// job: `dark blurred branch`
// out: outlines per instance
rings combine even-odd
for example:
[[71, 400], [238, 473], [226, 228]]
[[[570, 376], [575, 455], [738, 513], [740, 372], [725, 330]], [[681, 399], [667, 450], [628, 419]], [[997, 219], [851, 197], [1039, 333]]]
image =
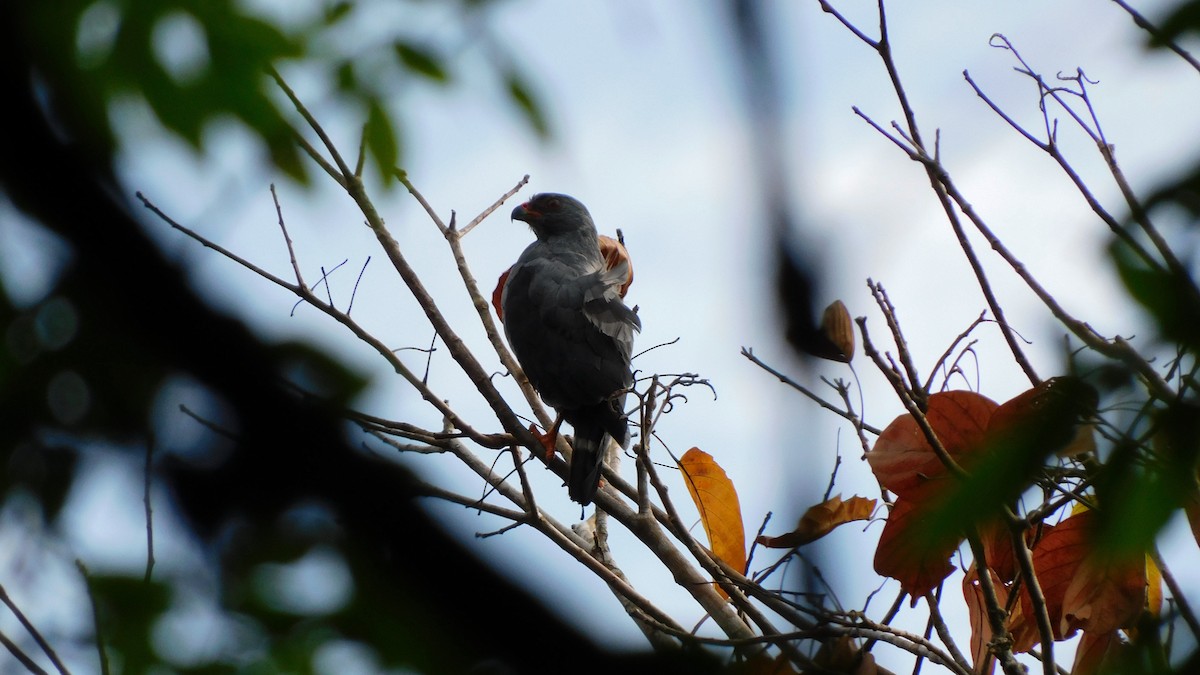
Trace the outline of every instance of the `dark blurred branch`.
[[48, 675], [46, 671], [39, 666], [24, 651], [2, 632], [0, 632], [0, 643], [31, 673], [35, 675]]
[[1112, 0], [1129, 14], [1135, 25], [1144, 30], [1156, 41], [1170, 49], [1182, 58], [1200, 73], [1200, 62], [1173, 40], [1166, 37], [1159, 29], [1123, 0]]

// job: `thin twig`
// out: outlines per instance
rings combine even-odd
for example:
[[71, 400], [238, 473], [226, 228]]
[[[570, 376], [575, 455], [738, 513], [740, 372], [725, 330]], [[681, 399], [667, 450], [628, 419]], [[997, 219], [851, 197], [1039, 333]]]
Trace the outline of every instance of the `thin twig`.
[[87, 590], [92, 610], [95, 635], [95, 641], [102, 675], [109, 675], [110, 669], [103, 634], [99, 608], [94, 593], [91, 582], [91, 575], [82, 560], [76, 559], [75, 564], [83, 579]]
[[759, 367], [776, 377], [781, 382], [798, 391], [822, 407], [840, 416], [866, 431], [876, 436], [882, 433], [880, 429], [864, 422], [852, 412], [839, 408], [792, 379], [764, 362], [753, 353], [752, 349], [743, 346], [740, 354]]
[[25, 630], [34, 640], [39, 647], [62, 675], [68, 675], [68, 671], [54, 650], [10, 597], [2, 585], [0, 585], [0, 601], [9, 608]]
[[953, 639], [949, 629], [940, 611], [940, 588], [939, 596], [936, 600], [931, 592], [924, 595], [929, 611], [929, 622], [936, 631], [940, 639], [947, 649], [954, 660], [964, 668], [970, 670], [971, 666]]
[[1179, 614], [1188, 626], [1196, 639], [1200, 639], [1200, 622], [1191, 607], [1183, 590], [1167, 566], [1156, 547], [1150, 553], [1165, 583], [1170, 591], [1178, 609]]
[[868, 286], [878, 305], [893, 336], [893, 340], [897, 347], [898, 355], [907, 375], [910, 385], [909, 389], [918, 405], [923, 409], [927, 408], [928, 402], [928, 392], [921, 385], [921, 381], [899, 324], [895, 309], [882, 284], [868, 279]]
[[[302, 103], [290, 87], [275, 68], [268, 66], [267, 71], [304, 119], [311, 129], [317, 134], [337, 166], [338, 170], [344, 179], [343, 187], [347, 187], [351, 177], [357, 178], [351, 171], [339, 152], [321, 126]], [[320, 156], [315, 153], [311, 153], [315, 159]], [[336, 175], [331, 170], [331, 175]]]
[[276, 191], [274, 183], [270, 184], [270, 190], [273, 200], [277, 216], [277, 221], [282, 233], [289, 255], [289, 259], [295, 275], [297, 285], [301, 288], [307, 288], [295, 253], [293, 242], [288, 232], [282, 212], [281, 204]]
[[866, 326], [866, 317], [859, 317], [857, 321], [863, 338], [864, 352], [876, 365], [890, 383], [907, 410], [922, 431], [926, 439], [936, 455], [952, 474], [959, 478], [966, 479], [967, 473], [949, 453], [933, 429], [928, 420], [904, 384], [902, 376], [885, 362], [871, 341]]
[[371, 260], [371, 256], [367, 256], [357, 278], [356, 279], [346, 311], [347, 317], [351, 314], [354, 301], [356, 297], [358, 288], [365, 273], [365, 271]]
[[[372, 347], [441, 414], [453, 418], [456, 427], [483, 444], [487, 443], [485, 436], [476, 431], [404, 364], [388, 347], [349, 316], [323, 301], [310, 290], [288, 282], [260, 268], [172, 219], [139, 192], [137, 196], [148, 209], [173, 228], [244, 267], [263, 278], [291, 292], [307, 303], [323, 312], [345, 326], [359, 339]], [[508, 415], [501, 415], [501, 420], [508, 420], [512, 432], [528, 447], [540, 445], [520, 423], [491, 384], [488, 375], [471, 356], [469, 371], [477, 387], [484, 381], [487, 387], [480, 389], [493, 405], [501, 404]], [[450, 351], [461, 357], [466, 349], [461, 340], [446, 326], [457, 346]], [[422, 296], [431, 306], [433, 301], [421, 285]], [[415, 274], [409, 266], [408, 272], [415, 280]], [[440, 323], [444, 324], [444, 318], [438, 313]], [[392, 246], [397, 246], [392, 239]], [[450, 347], [449, 341], [443, 340]]]
[[459, 238], [464, 237], [492, 213], [523, 188], [528, 183], [530, 176], [526, 173], [517, 184], [474, 218], [465, 226], [459, 230], [458, 234]]
[[983, 545], [976, 529], [972, 528], [966, 537], [977, 566], [980, 588], [983, 593], [987, 616], [993, 635], [991, 648], [1006, 675], [1027, 675], [1027, 671], [1016, 659], [1012, 649], [1013, 641], [1007, 627], [1007, 615], [1000, 603], [998, 594], [992, 579], [992, 575], [987, 563]]
[[147, 547], [144, 579], [145, 583], [150, 581], [155, 563], [151, 495], [152, 461], [154, 445], [154, 436], [149, 436], [146, 445], [144, 465], [144, 491], [143, 498], [146, 528]]
[[17, 645], [2, 632], [0, 632], [0, 643], [31, 673], [35, 675], [48, 675], [47, 671], [42, 668], [28, 655]]

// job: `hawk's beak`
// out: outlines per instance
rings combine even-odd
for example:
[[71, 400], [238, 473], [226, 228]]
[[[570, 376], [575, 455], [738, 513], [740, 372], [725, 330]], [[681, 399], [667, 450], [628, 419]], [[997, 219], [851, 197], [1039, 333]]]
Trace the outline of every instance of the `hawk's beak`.
[[528, 223], [532, 217], [540, 216], [537, 212], [527, 208], [527, 204], [521, 204], [514, 208], [511, 214], [511, 220], [520, 220]]

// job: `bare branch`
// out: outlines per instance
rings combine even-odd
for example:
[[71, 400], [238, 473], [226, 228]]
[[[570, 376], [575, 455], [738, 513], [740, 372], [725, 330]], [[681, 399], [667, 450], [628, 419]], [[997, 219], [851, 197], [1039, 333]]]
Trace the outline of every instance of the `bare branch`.
[[[4, 587], [0, 584], [0, 600], [13, 614], [25, 630], [33, 639], [38, 646], [62, 675], [70, 675], [55, 651], [10, 597]], [[21, 650], [14, 651], [10, 648], [15, 657]]]
[[753, 353], [752, 349], [743, 346], [740, 354], [756, 365], [774, 376], [781, 382], [798, 391], [816, 403], [821, 407], [842, 417], [856, 426], [861, 428], [874, 435], [878, 435], [882, 430], [864, 422], [852, 411], [839, 408], [779, 371], [764, 362]]

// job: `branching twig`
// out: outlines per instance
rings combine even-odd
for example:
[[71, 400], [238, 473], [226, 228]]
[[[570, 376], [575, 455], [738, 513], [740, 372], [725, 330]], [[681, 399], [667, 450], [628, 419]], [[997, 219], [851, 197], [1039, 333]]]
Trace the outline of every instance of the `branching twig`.
[[849, 421], [857, 427], [877, 436], [881, 433], [880, 429], [864, 422], [852, 410], [844, 410], [834, 405], [763, 361], [753, 353], [752, 349], [743, 346], [741, 353], [748, 360], [777, 378], [781, 382], [798, 391], [816, 403], [821, 407], [834, 413]]

